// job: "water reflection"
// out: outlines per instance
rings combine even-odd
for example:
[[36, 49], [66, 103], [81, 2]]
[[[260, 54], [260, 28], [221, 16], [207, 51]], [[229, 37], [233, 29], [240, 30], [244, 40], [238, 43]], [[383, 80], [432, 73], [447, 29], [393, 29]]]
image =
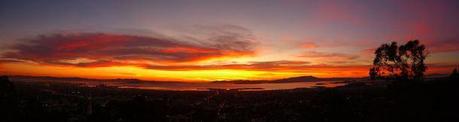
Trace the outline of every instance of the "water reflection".
[[122, 88], [131, 88], [142, 89], [163, 90], [170, 90], [187, 91], [191, 90], [196, 91], [221, 90], [228, 90], [249, 91], [272, 90], [292, 89], [299, 88], [325, 87], [333, 87], [345, 85], [345, 83], [336, 81], [321, 81], [319, 82], [301, 82], [279, 83], [268, 83], [246, 84], [224, 83], [166, 83], [156, 84], [158, 83], [150, 84], [127, 84], [117, 87]]
[[[56, 83], [69, 83], [76, 84], [80, 86], [89, 87], [104, 87], [129, 88], [137, 89], [158, 90], [162, 90], [185, 91], [198, 91], [221, 90], [226, 90], [249, 91], [276, 90], [290, 89], [301, 88], [326, 87], [333, 87], [342, 86], [347, 83], [340, 81], [328, 81], [306, 82], [299, 82], [277, 83], [257, 83], [249, 84], [227, 83], [191, 83], [169, 82], [134, 82], [136, 83], [128, 82], [99, 81], [81, 80], [75, 80], [71, 81], [65, 80], [35, 80], [27, 79], [22, 82], [33, 82]], [[19, 78], [15, 80], [20, 80]]]

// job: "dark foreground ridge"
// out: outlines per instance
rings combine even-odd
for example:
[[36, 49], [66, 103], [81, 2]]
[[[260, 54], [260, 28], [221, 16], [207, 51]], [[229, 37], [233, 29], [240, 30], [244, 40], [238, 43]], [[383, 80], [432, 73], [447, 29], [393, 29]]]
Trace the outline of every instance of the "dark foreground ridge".
[[373, 122], [414, 121], [457, 121], [458, 99], [457, 78], [440, 78], [423, 82], [396, 82], [385, 85], [368, 85], [361, 83], [352, 83], [342, 87], [332, 88], [297, 89], [290, 90], [268, 91], [227, 91], [223, 90], [209, 91], [162, 91], [131, 89], [122, 89], [106, 87], [79, 87], [71, 84], [59, 83], [52, 84], [33, 82], [11, 82], [5, 77], [1, 77], [1, 122], [19, 121], [74, 122], [83, 122], [87, 121], [102, 122], [106, 121], [115, 122], [172, 121], [282, 121], [329, 121], [333, 122], [340, 121], [369, 121]]

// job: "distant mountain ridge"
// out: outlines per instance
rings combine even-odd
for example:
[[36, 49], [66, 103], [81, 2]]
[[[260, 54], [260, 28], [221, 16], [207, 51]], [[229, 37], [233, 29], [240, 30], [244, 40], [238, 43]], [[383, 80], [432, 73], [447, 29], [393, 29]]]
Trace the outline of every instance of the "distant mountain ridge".
[[[368, 79], [368, 77], [352, 78], [320, 78], [312, 76], [299, 76], [297, 77], [292, 77], [279, 79], [271, 80], [235, 80], [213, 81], [209, 82], [212, 83], [225, 83], [246, 84], [268, 83], [281, 83], [302, 82], [308, 82], [329, 81], [344, 81], [357, 80]], [[138, 83], [186, 83], [188, 82], [172, 81], [159, 81], [151, 80], [129, 79], [92, 79], [88, 78], [70, 77], [61, 77], [39, 76], [9, 76], [10, 78], [17, 79], [28, 80], [26, 79], [41, 80], [55, 80], [76, 81], [93, 81], [108, 82], [106, 81], [113, 82], [120, 82], [133, 84]], [[432, 74], [426, 76], [427, 78], [444, 77], [449, 76], [446, 74]]]
[[[26, 80], [45, 81], [65, 81], [69, 82], [76, 81], [86, 81], [105, 82], [114, 82], [133, 83], [140, 83], [147, 82], [151, 83], [156, 82], [164, 82], [162, 81], [148, 81], [137, 79], [120, 79], [122, 78], [114, 79], [92, 79], [88, 78], [72, 77], [60, 77], [42, 76], [10, 76], [9, 75], [10, 79], [17, 80]], [[166, 82], [168, 81], [163, 81]]]
[[297, 77], [293, 77], [280, 79], [272, 80], [237, 80], [219, 81], [215, 81], [212, 83], [226, 83], [245, 84], [249, 84], [266, 83], [282, 83], [301, 82], [310, 82], [329, 81], [339, 81], [352, 80], [367, 79], [367, 77], [355, 78], [320, 78], [312, 76], [299, 76]]
[[319, 81], [322, 79], [312, 76], [301, 76], [297, 77], [293, 77], [281, 79], [271, 81], [273, 82], [310, 82]]
[[[307, 82], [328, 81], [349, 80], [353, 80], [362, 79], [364, 78], [320, 78], [312, 76], [300, 76], [298, 77], [293, 77], [280, 79], [270, 80], [233, 80], [215, 81], [211, 81], [211, 83], [225, 83], [246, 84], [267, 83], [280, 83], [301, 82]], [[32, 79], [35, 80], [49, 80], [51, 81], [56, 80], [75, 81], [91, 81], [108, 82], [106, 81], [113, 82], [136, 83], [176, 83], [181, 81], [159, 81], [151, 80], [129, 79], [94, 79], [87, 78], [73, 77], [62, 77], [40, 76], [10, 76], [10, 78], [22, 80]]]

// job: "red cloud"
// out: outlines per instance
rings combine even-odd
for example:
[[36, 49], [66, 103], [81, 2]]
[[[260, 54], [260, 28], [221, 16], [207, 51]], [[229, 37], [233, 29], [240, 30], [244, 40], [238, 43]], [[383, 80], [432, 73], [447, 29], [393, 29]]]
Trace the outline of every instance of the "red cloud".
[[432, 53], [445, 52], [452, 52], [459, 51], [459, 40], [457, 39], [445, 39], [447, 40], [435, 41], [426, 41], [426, 45], [428, 48], [428, 50], [434, 52]]
[[321, 59], [332, 60], [336, 61], [337, 60], [353, 60], [358, 58], [360, 56], [355, 55], [340, 53], [332, 53], [322, 52], [312, 51], [308, 51], [304, 53], [299, 57], [310, 58], [314, 58]]
[[189, 43], [185, 41], [155, 37], [149, 37], [128, 35], [101, 33], [74, 33], [72, 34], [62, 34], [42, 35], [36, 38], [30, 39], [25, 43], [15, 45], [9, 48], [16, 51], [6, 53], [1, 57], [4, 59], [15, 59], [19, 61], [23, 60], [46, 64], [70, 65], [77, 66], [96, 66], [129, 65], [146, 65], [150, 63], [158, 63], [165, 62], [174, 63], [189, 62], [221, 57], [253, 55], [253, 43], [244, 39], [242, 35], [237, 35], [233, 34], [234, 37], [229, 37], [221, 38], [215, 35], [219, 39], [218, 42], [206, 40], [199, 44]]
[[256, 62], [252, 62], [248, 64], [235, 64], [215, 65], [180, 65], [170, 66], [152, 65], [144, 68], [152, 69], [169, 70], [204, 70], [225, 69], [229, 69], [250, 70], [271, 71], [280, 71], [301, 70], [301, 67], [306, 66], [310, 63], [309, 62], [301, 61], [292, 61], [282, 60], [280, 61], [272, 61]]
[[172, 48], [168, 48], [160, 50], [160, 52], [167, 53], [208, 53], [218, 51], [214, 49], [203, 49], [197, 48], [181, 47], [170, 47]]

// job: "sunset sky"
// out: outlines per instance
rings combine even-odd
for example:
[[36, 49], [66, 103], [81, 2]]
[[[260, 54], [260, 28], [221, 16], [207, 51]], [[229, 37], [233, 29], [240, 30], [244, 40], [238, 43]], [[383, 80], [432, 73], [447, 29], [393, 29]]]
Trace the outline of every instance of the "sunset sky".
[[442, 73], [450, 73], [459, 63], [459, 0], [444, 1], [440, 0], [281, 0], [77, 0], [73, 1], [57, 0], [1, 0], [0, 5], [0, 75], [22, 75], [95, 78], [134, 78], [148, 80], [206, 81], [248, 79], [273, 79], [308, 75], [320, 77], [363, 77], [368, 75], [368, 69], [372, 62], [374, 49], [380, 45], [392, 41], [403, 43], [416, 38], [426, 45], [429, 53], [427, 74]]

